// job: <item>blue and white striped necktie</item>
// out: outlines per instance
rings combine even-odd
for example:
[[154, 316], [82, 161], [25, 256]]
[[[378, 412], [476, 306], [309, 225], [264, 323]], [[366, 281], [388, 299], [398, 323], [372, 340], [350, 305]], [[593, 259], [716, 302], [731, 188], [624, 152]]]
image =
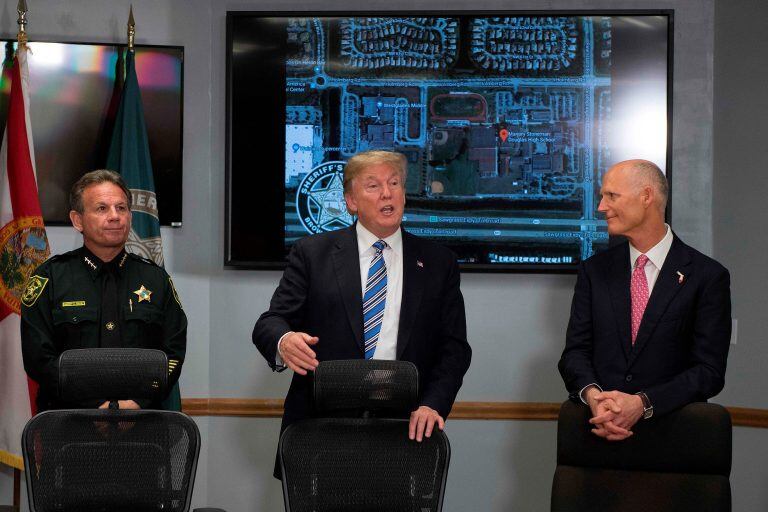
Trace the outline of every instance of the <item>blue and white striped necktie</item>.
[[387, 288], [387, 275], [385, 262], [383, 256], [383, 251], [387, 244], [381, 239], [372, 244], [376, 251], [369, 268], [363, 301], [364, 340], [365, 358], [370, 359], [374, 356], [384, 314]]

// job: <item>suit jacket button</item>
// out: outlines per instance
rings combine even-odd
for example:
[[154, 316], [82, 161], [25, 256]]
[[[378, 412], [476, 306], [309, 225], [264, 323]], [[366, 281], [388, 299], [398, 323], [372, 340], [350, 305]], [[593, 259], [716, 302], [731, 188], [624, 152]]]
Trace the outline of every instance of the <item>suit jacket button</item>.
[[627, 382], [631, 382], [633, 377], [632, 374], [628, 374], [625, 378], [626, 383]]

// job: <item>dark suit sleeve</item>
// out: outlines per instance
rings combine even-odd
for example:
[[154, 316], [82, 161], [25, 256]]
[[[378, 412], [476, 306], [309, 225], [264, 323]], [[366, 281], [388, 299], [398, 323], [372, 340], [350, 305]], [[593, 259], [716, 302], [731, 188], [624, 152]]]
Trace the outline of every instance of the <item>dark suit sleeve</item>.
[[254, 327], [252, 335], [252, 340], [262, 355], [273, 370], [282, 369], [275, 366], [275, 361], [278, 340], [286, 333], [295, 329], [300, 330], [301, 320], [303, 316], [309, 287], [309, 270], [303, 249], [303, 245], [300, 241], [291, 250], [288, 257], [288, 263], [280, 282], [271, 299], [269, 310], [261, 315]]
[[566, 345], [559, 362], [558, 367], [566, 387], [572, 398], [578, 398], [578, 393], [586, 386], [594, 383], [599, 385], [596, 373], [593, 367], [592, 284], [584, 262], [579, 267], [571, 308], [570, 317], [566, 335]]
[[698, 304], [693, 325], [693, 337], [690, 349], [690, 367], [668, 381], [650, 387], [644, 390], [653, 405], [655, 414], [662, 415], [692, 402], [706, 400], [719, 393], [724, 386], [724, 380], [731, 333], [731, 314], [730, 277], [726, 268], [720, 267], [698, 296]]
[[437, 411], [443, 418], [447, 418], [457, 394], [462, 384], [464, 376], [470, 365], [472, 352], [467, 340], [465, 308], [463, 297], [460, 290], [460, 274], [455, 257], [451, 257], [449, 272], [444, 287], [439, 326], [439, 352], [436, 356], [436, 361], [425, 381], [421, 404], [428, 406]]

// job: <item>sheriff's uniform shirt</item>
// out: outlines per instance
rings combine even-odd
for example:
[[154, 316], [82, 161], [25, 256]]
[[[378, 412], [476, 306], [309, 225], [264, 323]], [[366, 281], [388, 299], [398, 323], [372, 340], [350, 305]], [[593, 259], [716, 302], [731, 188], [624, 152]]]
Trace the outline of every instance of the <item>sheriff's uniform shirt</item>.
[[[29, 376], [40, 384], [38, 410], [70, 406], [96, 406], [95, 402], [87, 404], [62, 404], [57, 395], [58, 375], [58, 357], [66, 349], [106, 347], [127, 347], [160, 349], [166, 353], [169, 361], [169, 391], [178, 379], [185, 354], [187, 321], [171, 279], [166, 271], [149, 260], [122, 251], [110, 263], [103, 262], [84, 247], [53, 257], [38, 267], [30, 277], [21, 299], [21, 331], [24, 366]], [[141, 407], [160, 407], [145, 401], [137, 401]]]

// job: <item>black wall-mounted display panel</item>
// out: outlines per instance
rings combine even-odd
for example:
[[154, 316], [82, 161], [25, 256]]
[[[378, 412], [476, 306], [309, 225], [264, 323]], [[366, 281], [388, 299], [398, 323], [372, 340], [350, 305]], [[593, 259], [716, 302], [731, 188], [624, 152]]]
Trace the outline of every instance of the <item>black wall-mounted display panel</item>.
[[405, 153], [409, 163], [403, 227], [410, 232], [436, 240], [455, 251], [463, 271], [573, 271], [580, 261], [610, 244], [605, 222], [597, 210], [602, 176], [613, 163], [634, 157], [654, 161], [669, 175], [671, 110], [672, 11], [492, 12], [463, 11], [450, 13], [394, 12], [379, 13], [229, 12], [227, 18], [227, 149], [225, 265], [240, 268], [281, 268], [293, 243], [305, 235], [349, 226], [355, 219], [345, 211], [341, 181], [345, 161], [360, 150], [385, 149]]

